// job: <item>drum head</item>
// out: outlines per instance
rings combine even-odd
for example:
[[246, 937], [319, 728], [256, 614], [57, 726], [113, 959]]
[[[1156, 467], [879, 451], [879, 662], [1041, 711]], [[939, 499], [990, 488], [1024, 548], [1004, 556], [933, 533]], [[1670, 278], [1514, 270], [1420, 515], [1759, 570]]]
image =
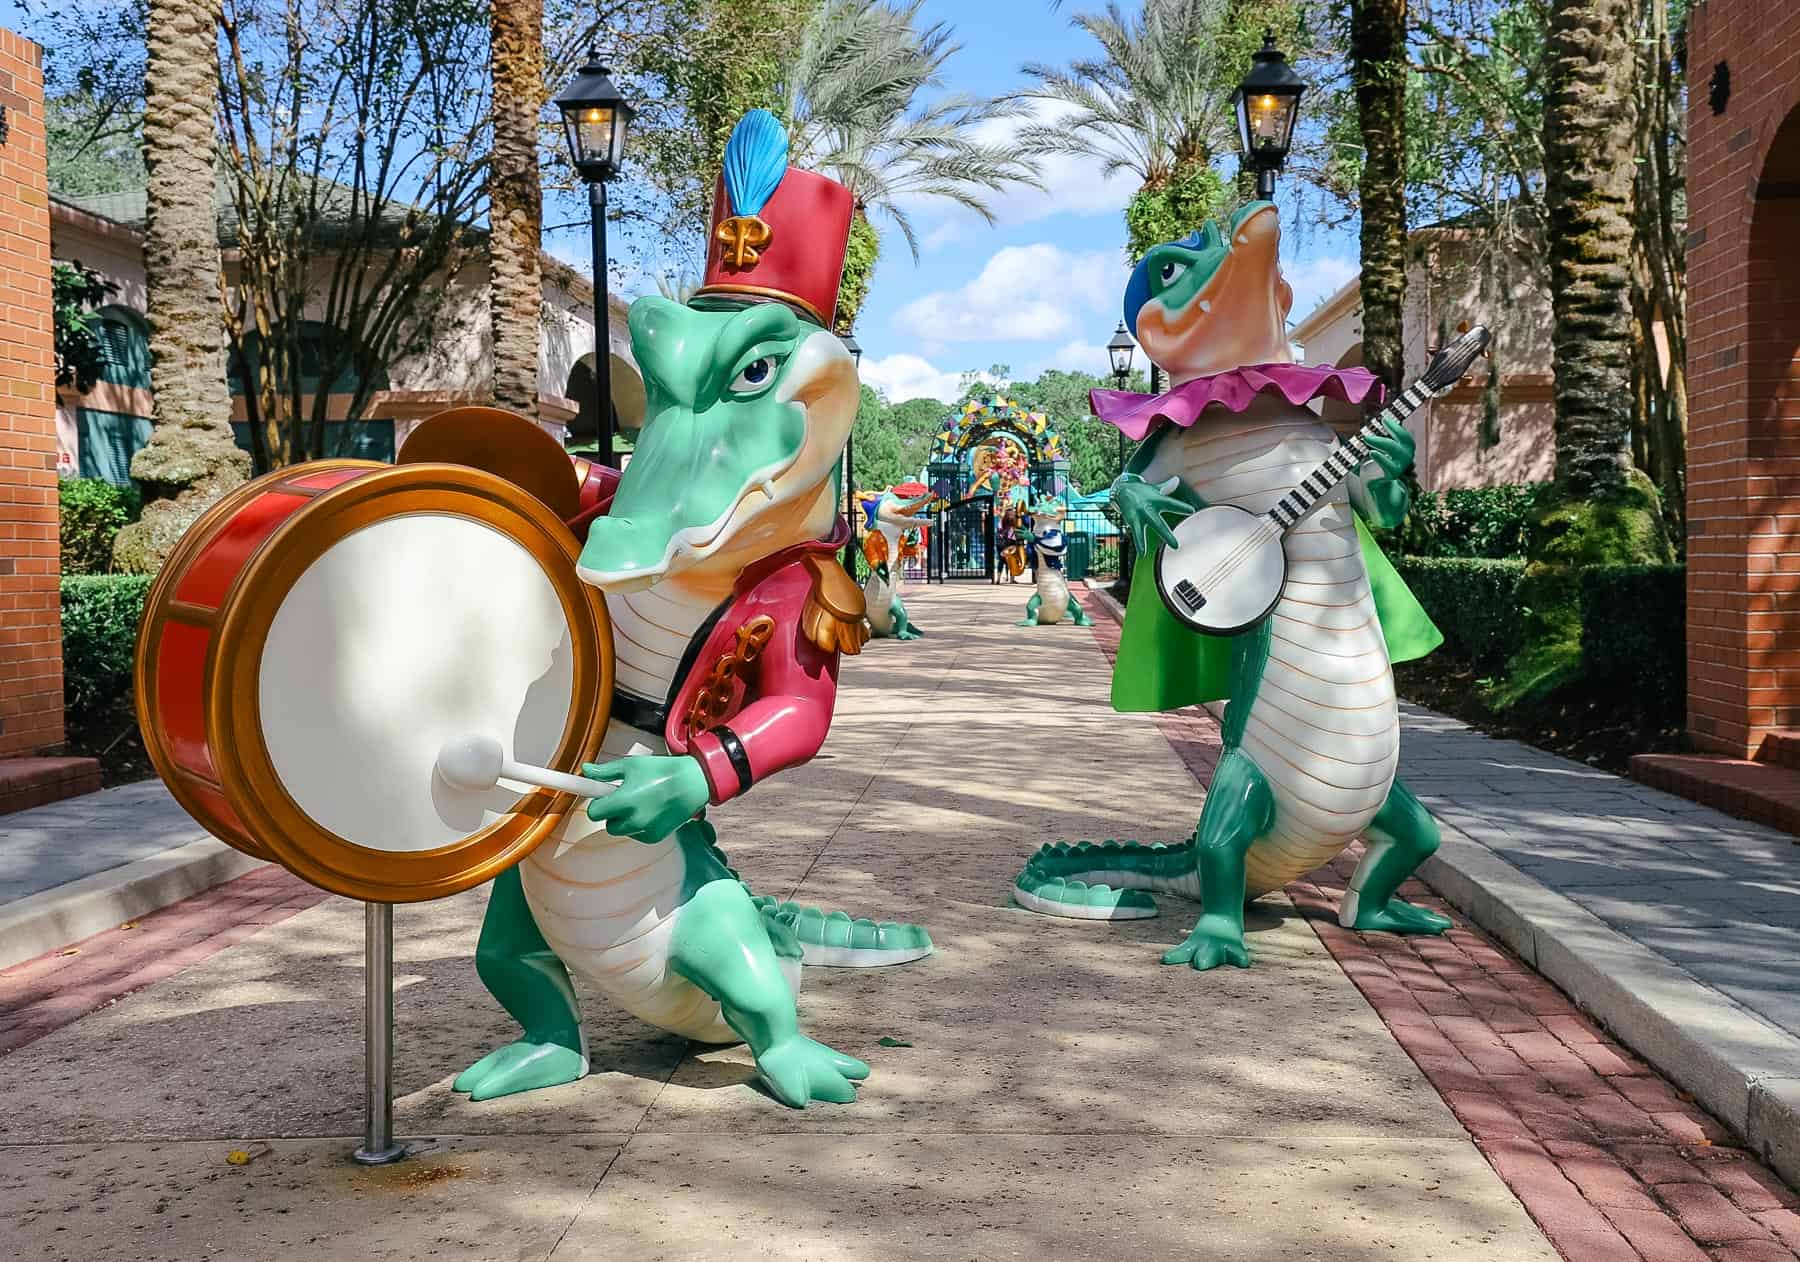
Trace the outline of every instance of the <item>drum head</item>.
[[417, 464], [385, 470], [319, 496], [273, 537], [227, 599], [212, 705], [242, 791], [245, 821], [286, 866], [316, 884], [348, 896], [378, 901], [410, 901], [447, 895], [486, 881], [545, 839], [576, 802], [571, 796], [506, 784], [479, 794], [449, 787], [435, 772], [438, 751], [449, 741], [477, 733], [497, 738], [511, 758], [566, 770], [593, 756], [605, 729], [613, 680], [611, 636], [601, 595], [575, 578], [576, 541], [543, 504], [498, 476], [448, 465]]

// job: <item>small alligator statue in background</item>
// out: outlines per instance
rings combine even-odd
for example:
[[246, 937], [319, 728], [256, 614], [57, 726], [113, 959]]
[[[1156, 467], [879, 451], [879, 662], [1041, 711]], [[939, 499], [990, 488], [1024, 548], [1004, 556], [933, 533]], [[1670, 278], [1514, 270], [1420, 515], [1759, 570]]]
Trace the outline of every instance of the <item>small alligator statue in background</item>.
[[1065, 512], [1059, 500], [1045, 499], [1032, 509], [1032, 521], [1026, 540], [1035, 555], [1034, 576], [1036, 590], [1027, 603], [1026, 616], [1015, 625], [1022, 626], [1051, 625], [1068, 619], [1078, 626], [1091, 626], [1091, 620], [1068, 587], [1065, 566], [1068, 543], [1060, 525]]
[[899, 592], [903, 535], [907, 530], [918, 528], [913, 516], [938, 497], [930, 490], [910, 499], [904, 499], [890, 486], [871, 505], [865, 504], [869, 530], [864, 539], [864, 555], [870, 570], [862, 591], [873, 636], [909, 640], [920, 638], [925, 632], [911, 622]]

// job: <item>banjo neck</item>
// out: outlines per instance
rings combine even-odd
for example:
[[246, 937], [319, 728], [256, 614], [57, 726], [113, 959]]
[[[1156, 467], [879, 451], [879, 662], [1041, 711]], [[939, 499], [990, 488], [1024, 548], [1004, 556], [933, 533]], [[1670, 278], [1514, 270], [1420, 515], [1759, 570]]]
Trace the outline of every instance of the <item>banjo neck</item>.
[[1375, 417], [1344, 441], [1295, 488], [1285, 496], [1266, 514], [1285, 534], [1352, 471], [1372, 455], [1365, 439], [1382, 433], [1389, 422], [1401, 423], [1436, 393], [1421, 379], [1413, 383]]

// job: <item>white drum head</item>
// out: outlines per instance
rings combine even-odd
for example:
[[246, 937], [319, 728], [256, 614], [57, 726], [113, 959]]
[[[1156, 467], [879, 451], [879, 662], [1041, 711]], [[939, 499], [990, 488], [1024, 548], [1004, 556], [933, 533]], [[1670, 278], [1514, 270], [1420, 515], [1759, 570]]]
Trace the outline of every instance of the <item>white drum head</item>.
[[524, 790], [502, 786], [480, 794], [453, 789], [434, 773], [438, 751], [447, 741], [474, 733], [491, 735], [519, 762], [551, 763], [573, 709], [574, 668], [571, 629], [557, 590], [533, 553], [488, 523], [449, 513], [421, 512], [377, 520], [342, 537], [315, 560], [289, 590], [272, 620], [258, 670], [261, 728], [275, 773], [295, 804], [320, 827], [356, 845], [387, 852], [419, 852], [457, 843], [512, 810]]

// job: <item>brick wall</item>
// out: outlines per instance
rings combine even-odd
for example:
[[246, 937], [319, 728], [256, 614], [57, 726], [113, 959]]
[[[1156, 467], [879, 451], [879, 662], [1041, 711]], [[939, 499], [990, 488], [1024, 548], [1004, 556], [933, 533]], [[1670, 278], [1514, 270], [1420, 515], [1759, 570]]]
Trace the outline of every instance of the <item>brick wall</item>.
[[[1690, 133], [1688, 555], [1688, 729], [1697, 748], [1741, 756], [1754, 754], [1768, 731], [1800, 725], [1800, 363], [1800, 121], [1800, 4], [1769, 5], [1763, 0], [1707, 0], [1695, 9], [1689, 37]], [[1730, 98], [1717, 114], [1709, 98], [1717, 65], [1729, 74]]]
[[5, 110], [6, 135], [0, 146], [0, 755], [35, 753], [61, 743], [64, 735], [58, 579], [60, 570], [50, 285], [49, 220], [40, 48], [12, 32], [0, 28], [0, 104]]

